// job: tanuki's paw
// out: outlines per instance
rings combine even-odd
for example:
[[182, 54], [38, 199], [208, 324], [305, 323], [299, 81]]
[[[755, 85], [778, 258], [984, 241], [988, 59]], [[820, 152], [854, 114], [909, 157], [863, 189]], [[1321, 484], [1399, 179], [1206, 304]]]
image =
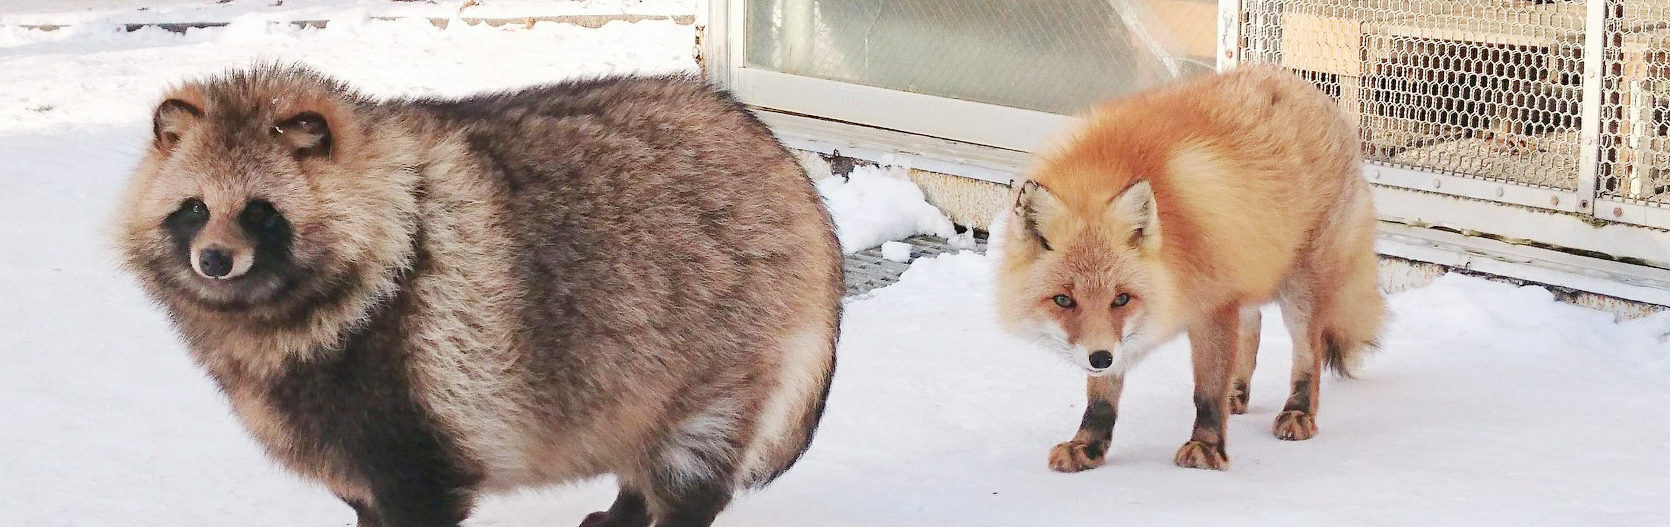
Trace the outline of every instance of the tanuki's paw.
[[613, 514], [609, 511], [599, 511], [587, 515], [579, 527], [649, 527], [652, 519], [646, 515], [621, 515]]
[[1228, 468], [1229, 461], [1221, 443], [1208, 443], [1203, 441], [1191, 440], [1183, 445], [1177, 453], [1174, 462], [1179, 466], [1187, 468], [1198, 468], [1218, 470], [1224, 470]]
[[1056, 445], [1050, 450], [1049, 463], [1051, 469], [1058, 472], [1071, 473], [1095, 468], [1101, 466], [1104, 462], [1107, 446], [1107, 442], [1089, 443], [1078, 440], [1073, 440]]
[[1317, 435], [1317, 428], [1313, 415], [1299, 410], [1288, 410], [1278, 415], [1273, 426], [1273, 433], [1278, 439], [1295, 441], [1309, 439]]
[[1245, 383], [1237, 383], [1231, 391], [1229, 398], [1229, 407], [1231, 414], [1238, 415], [1247, 413], [1250, 396], [1249, 390]]

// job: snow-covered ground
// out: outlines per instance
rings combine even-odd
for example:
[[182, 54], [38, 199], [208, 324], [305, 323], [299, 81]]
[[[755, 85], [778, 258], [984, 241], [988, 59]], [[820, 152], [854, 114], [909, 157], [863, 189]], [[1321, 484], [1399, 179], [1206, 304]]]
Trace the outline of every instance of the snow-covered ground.
[[[1279, 442], [1267, 432], [1284, 393], [1288, 344], [1278, 313], [1269, 311], [1250, 414], [1230, 420], [1230, 472], [1182, 470], [1169, 462], [1193, 420], [1185, 345], [1173, 342], [1136, 370], [1127, 388], [1109, 464], [1084, 474], [1055, 474], [1045, 468], [1046, 449], [1071, 435], [1082, 411], [1082, 376], [1063, 360], [996, 331], [990, 304], [992, 265], [984, 256], [967, 253], [917, 260], [900, 282], [848, 305], [838, 371], [823, 429], [806, 458], [773, 486], [738, 500], [720, 520], [730, 526], [1453, 525], [1670, 525], [1670, 419], [1670, 315], [1619, 324], [1608, 315], [1554, 302], [1549, 292], [1454, 276], [1392, 298], [1395, 320], [1361, 379], [1324, 383], [1320, 437], [1301, 443]], [[362, 12], [315, 31], [251, 22], [179, 36], [155, 31], [116, 34], [104, 20], [49, 33], [0, 26], [0, 526], [317, 526], [351, 524], [352, 514], [327, 493], [272, 466], [230, 417], [224, 401], [186, 357], [161, 315], [116, 268], [99, 230], [147, 135], [147, 114], [162, 88], [175, 80], [265, 58], [304, 60], [377, 94], [457, 94], [602, 72], [690, 69], [691, 28], [666, 22], [615, 24], [594, 30], [559, 25], [495, 29], [367, 20]], [[613, 497], [608, 481], [488, 499], [470, 526], [569, 526]], [[48, 5], [190, 8], [185, 1], [118, 2], [88, 0]], [[15, 23], [23, 2], [3, 0], [0, 23]], [[679, 2], [644, 2], [646, 8], [678, 9]]]
[[351, 16], [453, 18], [514, 18], [577, 15], [607, 15], [688, 16], [694, 13], [696, 0], [224, 0], [53, 0], [0, 0], [0, 25], [63, 25], [93, 22], [122, 23], [216, 23], [251, 14], [274, 20], [328, 20]]

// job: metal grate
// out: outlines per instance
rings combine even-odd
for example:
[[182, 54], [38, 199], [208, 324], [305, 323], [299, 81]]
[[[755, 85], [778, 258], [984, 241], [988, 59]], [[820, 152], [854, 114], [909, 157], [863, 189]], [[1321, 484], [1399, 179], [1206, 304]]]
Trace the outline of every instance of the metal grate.
[[1244, 60], [1279, 64], [1302, 73], [1335, 97], [1360, 122], [1365, 153], [1370, 162], [1522, 185], [1574, 191], [1580, 187], [1580, 144], [1578, 133], [1582, 104], [1581, 67], [1586, 12], [1582, 1], [1538, 0], [1243, 0]]
[[1606, 0], [1605, 53], [1601, 116], [1603, 125], [1599, 191], [1603, 196], [1659, 204], [1670, 204], [1670, 4], [1662, 0]]
[[[905, 262], [899, 262], [883, 259], [879, 246], [847, 255], [844, 259], [844, 274], [846, 285], [846, 296], [851, 297], [866, 294], [873, 290], [896, 283], [902, 274], [912, 264]], [[912, 246], [911, 253], [911, 261], [920, 258], [971, 250], [984, 255], [987, 249], [987, 240], [983, 237], [975, 237], [975, 248], [956, 247], [944, 238], [930, 235], [915, 235], [902, 241]]]
[[1211, 70], [1215, 65], [1216, 0], [1063, 0], [1044, 2], [1032, 0], [754, 0], [747, 7], [747, 59], [750, 66], [799, 75], [1011, 107], [1073, 115], [1104, 98], [1163, 83], [1177, 77]]

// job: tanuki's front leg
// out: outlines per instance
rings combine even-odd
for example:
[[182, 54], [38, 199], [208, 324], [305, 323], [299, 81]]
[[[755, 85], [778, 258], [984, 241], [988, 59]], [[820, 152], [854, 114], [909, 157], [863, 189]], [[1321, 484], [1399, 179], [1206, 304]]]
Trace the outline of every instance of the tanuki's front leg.
[[1050, 468], [1059, 472], [1076, 472], [1098, 467], [1103, 463], [1111, 441], [1111, 432], [1116, 419], [1118, 403], [1123, 384], [1123, 374], [1114, 374], [1103, 377], [1087, 377], [1087, 405], [1078, 431], [1073, 438], [1052, 448], [1049, 457]]
[[1225, 448], [1225, 427], [1229, 404], [1230, 378], [1235, 366], [1236, 350], [1240, 343], [1241, 314], [1239, 306], [1231, 306], [1221, 309], [1189, 328], [1195, 384], [1194, 400], [1197, 414], [1191, 439], [1180, 448], [1175, 457], [1175, 463], [1184, 467], [1223, 470], [1228, 468], [1228, 459]]

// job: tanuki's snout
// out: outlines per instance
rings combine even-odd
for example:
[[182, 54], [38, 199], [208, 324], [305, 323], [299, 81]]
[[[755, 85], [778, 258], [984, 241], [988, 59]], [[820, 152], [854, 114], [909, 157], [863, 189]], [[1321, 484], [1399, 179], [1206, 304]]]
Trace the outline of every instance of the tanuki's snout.
[[191, 256], [191, 263], [194, 271], [201, 276], [212, 279], [225, 280], [233, 279], [243, 275], [249, 271], [253, 263], [252, 251], [248, 249], [236, 249], [217, 244], [213, 244], [194, 249]]

